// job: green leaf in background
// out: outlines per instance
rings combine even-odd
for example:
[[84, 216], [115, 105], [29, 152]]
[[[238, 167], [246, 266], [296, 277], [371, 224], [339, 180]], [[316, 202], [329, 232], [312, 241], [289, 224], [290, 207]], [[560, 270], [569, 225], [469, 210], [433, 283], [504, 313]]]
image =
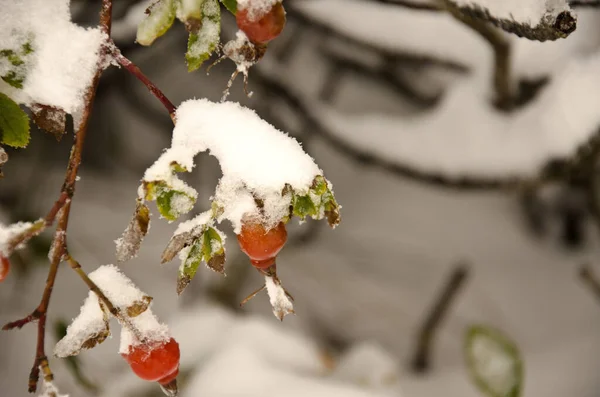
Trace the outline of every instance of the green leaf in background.
[[27, 72], [27, 66], [28, 56], [33, 52], [33, 48], [31, 44], [31, 40], [27, 40], [21, 47], [19, 51], [17, 51], [10, 49], [4, 49], [0, 50], [0, 64], [4, 64], [6, 72], [0, 78], [10, 85], [15, 88], [22, 89]]
[[218, 0], [203, 0], [201, 7], [201, 19], [196, 19], [192, 13], [181, 19], [189, 32], [188, 47], [186, 55], [185, 54], [189, 72], [196, 70], [207, 60], [218, 46], [220, 39], [220, 22], [221, 18]]
[[196, 199], [196, 197], [183, 191], [172, 188], [163, 181], [145, 183], [146, 193], [146, 200], [155, 200], [160, 214], [165, 218], [171, 221], [175, 220], [181, 215], [188, 212], [192, 209]]
[[236, 15], [237, 9], [237, 1], [235, 0], [221, 0], [221, 3], [225, 6], [228, 11], [234, 15]]
[[146, 11], [146, 17], [138, 26], [136, 40], [139, 44], [146, 46], [150, 45], [159, 37], [166, 33], [173, 24], [176, 14], [176, 5], [175, 0], [158, 0], [151, 5]]
[[26, 147], [30, 139], [30, 132], [29, 119], [26, 113], [14, 101], [4, 94], [0, 93], [0, 142], [9, 146], [20, 148]]
[[522, 393], [524, 372], [522, 360], [517, 345], [500, 331], [484, 326], [472, 326], [467, 331], [465, 341], [465, 354], [468, 371], [474, 383], [484, 395], [491, 397], [519, 397]]

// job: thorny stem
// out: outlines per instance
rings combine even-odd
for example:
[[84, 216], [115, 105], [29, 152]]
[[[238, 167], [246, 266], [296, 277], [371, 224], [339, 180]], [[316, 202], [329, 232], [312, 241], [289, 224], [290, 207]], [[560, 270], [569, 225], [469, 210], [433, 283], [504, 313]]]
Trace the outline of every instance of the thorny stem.
[[589, 287], [596, 297], [600, 300], [600, 280], [592, 270], [588, 264], [585, 264], [581, 266], [579, 275], [582, 281]]
[[[59, 197], [45, 219], [45, 226], [51, 225], [57, 215], [59, 220], [52, 245], [51, 262], [45, 289], [40, 304], [31, 314], [23, 319], [4, 325], [3, 330], [19, 328], [28, 323], [37, 320], [38, 324], [38, 331], [36, 353], [29, 380], [29, 392], [36, 392], [40, 369], [43, 371], [45, 381], [51, 381], [53, 377], [45, 351], [45, 331], [47, 312], [59, 265], [66, 251], [66, 233], [68, 225], [71, 203], [75, 188], [77, 174], [81, 163], [81, 157], [95, 95], [102, 71], [99, 67], [85, 96], [85, 107], [75, 135], [74, 142], [71, 152], [63, 186]], [[108, 36], [110, 35], [112, 15], [112, 0], [103, 0], [100, 15], [100, 25], [103, 32]]]
[[124, 56], [116, 46], [113, 46], [112, 55], [117, 62], [145, 85], [148, 89], [163, 105], [165, 107], [174, 123], [175, 123], [175, 116], [176, 108], [173, 104], [159, 88], [153, 83], [149, 79], [134, 63]]
[[475, 31], [491, 45], [494, 51], [494, 65], [493, 84], [496, 96], [495, 102], [499, 109], [508, 110], [513, 106], [515, 97], [512, 84], [510, 62], [511, 51], [510, 44], [502, 34], [493, 26], [484, 21], [479, 20], [463, 13], [454, 3], [449, 0], [440, 0], [445, 9], [456, 19]]
[[454, 270], [450, 276], [443, 290], [428, 315], [419, 332], [417, 349], [411, 364], [412, 370], [419, 373], [427, 372], [430, 366], [430, 355], [435, 334], [448, 311], [450, 307], [468, 276], [468, 267], [464, 264], [460, 264]]

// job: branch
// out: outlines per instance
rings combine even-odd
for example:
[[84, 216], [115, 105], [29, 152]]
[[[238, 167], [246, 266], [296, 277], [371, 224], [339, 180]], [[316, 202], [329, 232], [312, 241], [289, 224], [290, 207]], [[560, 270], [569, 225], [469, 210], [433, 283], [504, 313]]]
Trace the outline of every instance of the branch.
[[501, 33], [484, 21], [470, 14], [463, 12], [467, 9], [457, 7], [454, 3], [448, 0], [442, 0], [447, 11], [456, 19], [479, 34], [483, 38], [492, 46], [494, 53], [494, 63], [493, 84], [496, 95], [495, 102], [499, 108], [507, 110], [514, 106], [515, 96], [514, 89], [511, 79], [511, 73], [510, 62], [511, 50], [509, 42]]
[[454, 8], [458, 9], [461, 14], [484, 23], [488, 23], [505, 31], [527, 39], [544, 42], [565, 38], [576, 29], [576, 17], [568, 11], [564, 11], [560, 13], [553, 18], [542, 18], [537, 25], [533, 26], [511, 20], [495, 17], [486, 9], [475, 4], [469, 7], [459, 6], [454, 2], [447, 0], [441, 0], [446, 4], [450, 3]]
[[580, 8], [587, 7], [600, 7], [600, 1], [598, 0], [573, 0], [568, 3], [572, 7], [582, 7]]
[[[85, 96], [85, 106], [74, 140], [64, 181], [59, 198], [46, 217], [45, 226], [51, 225], [56, 217], [59, 216], [59, 221], [51, 248], [51, 262], [45, 289], [39, 305], [30, 315], [23, 319], [4, 325], [3, 330], [18, 328], [32, 321], [38, 321], [38, 329], [36, 353], [29, 380], [29, 392], [36, 392], [40, 369], [43, 370], [45, 381], [52, 381], [53, 377], [45, 351], [45, 327], [48, 308], [59, 265], [66, 251], [66, 237], [72, 198], [74, 193], [78, 170], [81, 163], [81, 157], [95, 95], [102, 71], [99, 67]], [[100, 15], [100, 21], [101, 29], [106, 35], [110, 35], [112, 13], [112, 0], [103, 0]]]
[[585, 283], [600, 301], [600, 281], [592, 270], [589, 265], [585, 264], [580, 267], [580, 276], [581, 280]]
[[174, 123], [175, 121], [175, 116], [176, 108], [173, 104], [159, 88], [149, 80], [138, 67], [134, 63], [124, 56], [122, 54], [118, 48], [112, 42], [113, 46], [112, 55], [116, 61], [145, 85], [152, 94], [161, 102], [168, 112]]
[[436, 4], [428, 3], [416, 2], [408, 0], [374, 0], [379, 3], [394, 5], [400, 6], [406, 8], [417, 10], [428, 11], [442, 11], [445, 9]]
[[446, 315], [452, 303], [457, 296], [468, 277], [469, 271], [468, 267], [464, 264], [460, 264], [454, 269], [445, 286], [428, 315], [419, 332], [417, 349], [411, 365], [414, 372], [427, 372], [430, 366], [430, 362], [431, 350], [435, 335]]

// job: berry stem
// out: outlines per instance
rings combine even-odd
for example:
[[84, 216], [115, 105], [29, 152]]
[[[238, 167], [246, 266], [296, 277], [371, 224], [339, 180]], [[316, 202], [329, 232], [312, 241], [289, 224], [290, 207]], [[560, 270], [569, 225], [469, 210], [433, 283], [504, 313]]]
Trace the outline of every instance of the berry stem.
[[159, 88], [153, 83], [150, 80], [140, 69], [140, 68], [122, 54], [120, 51], [112, 41], [113, 46], [112, 55], [117, 62], [146, 86], [151, 93], [161, 102], [168, 112], [174, 124], [175, 122], [175, 116], [176, 108], [173, 104]]

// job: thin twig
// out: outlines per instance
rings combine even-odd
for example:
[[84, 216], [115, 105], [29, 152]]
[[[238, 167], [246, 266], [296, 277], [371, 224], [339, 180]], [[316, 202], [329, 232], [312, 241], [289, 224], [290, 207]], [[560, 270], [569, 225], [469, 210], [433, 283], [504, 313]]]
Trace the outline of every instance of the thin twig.
[[457, 296], [468, 277], [469, 271], [468, 267], [464, 264], [460, 264], [455, 268], [447, 281], [445, 286], [428, 315], [419, 332], [418, 339], [417, 349], [411, 364], [413, 371], [418, 372], [426, 372], [430, 367], [430, 362], [431, 350], [436, 332], [447, 314], [450, 307], [453, 301]]
[[115, 60], [128, 71], [144, 84], [153, 95], [161, 102], [168, 112], [174, 123], [175, 119], [176, 108], [173, 104], [159, 88], [153, 83], [150, 80], [132, 61], [127, 58], [114, 46], [113, 49], [112, 54]]
[[569, 2], [569, 6], [574, 7], [600, 7], [600, 0], [573, 0]]

